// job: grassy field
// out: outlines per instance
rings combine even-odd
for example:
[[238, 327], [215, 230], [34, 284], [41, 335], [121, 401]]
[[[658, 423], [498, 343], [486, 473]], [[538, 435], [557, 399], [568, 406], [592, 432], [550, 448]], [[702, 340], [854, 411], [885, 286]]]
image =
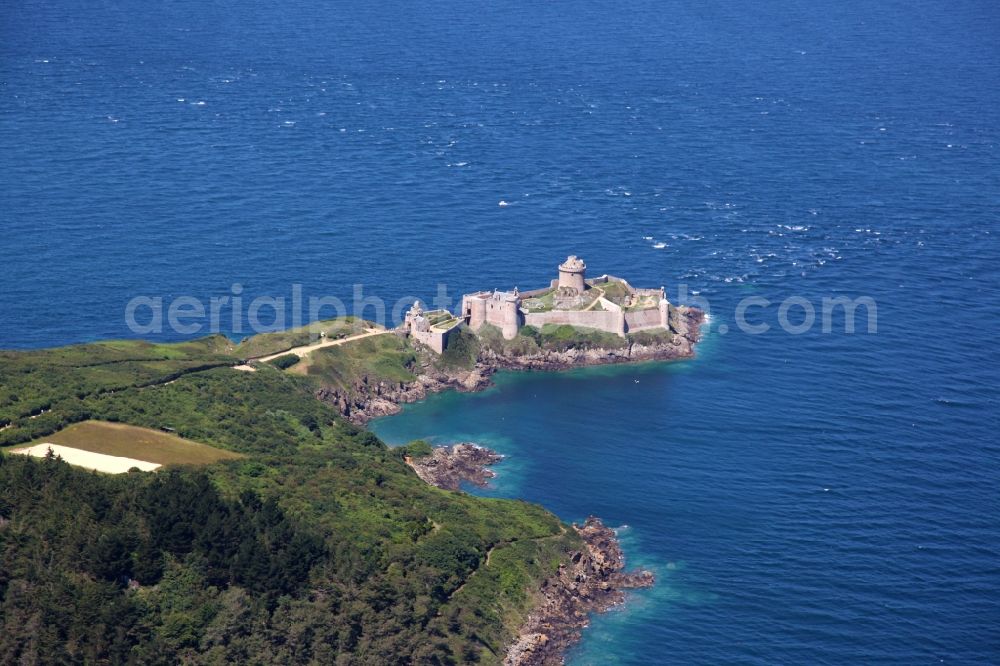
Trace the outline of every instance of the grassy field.
[[99, 421], [83, 421], [31, 443], [52, 443], [100, 454], [132, 458], [162, 465], [181, 464], [209, 464], [221, 460], [241, 458], [240, 454], [220, 449], [157, 430], [124, 424]]
[[307, 374], [327, 384], [348, 389], [363, 377], [368, 376], [372, 381], [409, 382], [415, 379], [412, 369], [417, 359], [416, 353], [407, 342], [393, 335], [380, 335], [352, 341], [342, 345], [318, 350], [311, 354], [311, 363], [308, 367]]
[[367, 322], [348, 315], [342, 318], [314, 322], [305, 326], [272, 333], [262, 333], [243, 340], [236, 348], [234, 353], [241, 358], [252, 358], [269, 355], [307, 344], [320, 341], [320, 332], [325, 332], [327, 339], [337, 339], [364, 332]]
[[673, 339], [675, 334], [665, 329], [658, 328], [633, 332], [628, 334], [628, 339], [632, 342], [644, 345], [652, 345], [670, 343]]
[[605, 298], [614, 303], [619, 305], [623, 305], [627, 302], [629, 294], [627, 287], [623, 284], [615, 280], [609, 280], [608, 282], [597, 285], [604, 293]]
[[581, 349], [620, 349], [627, 344], [626, 340], [612, 333], [580, 326], [549, 324], [545, 324], [540, 330], [527, 326], [522, 329], [521, 333], [526, 336], [533, 337], [542, 349], [562, 351], [572, 348]]

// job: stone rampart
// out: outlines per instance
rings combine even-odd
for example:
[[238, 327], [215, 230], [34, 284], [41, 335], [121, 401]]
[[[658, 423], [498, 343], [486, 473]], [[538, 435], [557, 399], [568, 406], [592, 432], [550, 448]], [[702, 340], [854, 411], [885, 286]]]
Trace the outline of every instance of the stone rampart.
[[541, 329], [546, 324], [578, 326], [600, 330], [622, 336], [624, 335], [624, 323], [621, 313], [610, 310], [568, 311], [553, 310], [553, 311], [525, 314], [525, 324]]
[[633, 311], [627, 311], [625, 314], [626, 331], [635, 331], [652, 328], [660, 328], [663, 324], [659, 307]]

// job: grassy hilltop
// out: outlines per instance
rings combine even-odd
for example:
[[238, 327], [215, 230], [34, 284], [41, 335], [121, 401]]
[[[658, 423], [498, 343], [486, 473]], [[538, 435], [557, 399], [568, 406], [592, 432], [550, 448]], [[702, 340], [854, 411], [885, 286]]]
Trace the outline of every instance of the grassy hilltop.
[[[533, 602], [532, 589], [579, 545], [577, 536], [543, 508], [519, 501], [478, 498], [428, 487], [403, 461], [403, 451], [389, 449], [371, 434], [346, 422], [313, 395], [319, 383], [368, 372], [395, 375], [413, 364], [407, 344], [387, 334], [316, 354], [317, 369], [305, 375], [263, 364], [253, 373], [231, 369], [248, 351], [278, 352], [295, 342], [287, 337], [247, 341], [238, 346], [219, 336], [173, 346], [140, 342], [110, 342], [26, 352], [0, 352], [0, 447], [58, 438], [72, 446], [72, 424], [99, 421], [175, 431], [175, 436], [242, 456], [197, 467], [173, 466], [157, 472], [108, 475], [83, 471], [56, 460], [0, 454], [0, 663], [224, 663], [306, 663], [371, 664], [499, 662], [504, 644], [524, 619]], [[140, 443], [131, 456], [143, 459]]]

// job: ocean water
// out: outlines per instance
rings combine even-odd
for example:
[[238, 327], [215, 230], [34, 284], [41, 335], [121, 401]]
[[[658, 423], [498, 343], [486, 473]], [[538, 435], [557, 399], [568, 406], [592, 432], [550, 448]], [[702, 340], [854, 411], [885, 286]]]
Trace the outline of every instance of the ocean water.
[[[722, 663], [995, 663], [1000, 660], [1000, 360], [994, 329], [1000, 319], [1000, 10], [991, 2], [795, 1], [481, 3], [175, 2], [17, 0], [0, 6], [0, 347], [34, 347], [132, 335], [123, 313], [132, 297], [291, 296], [293, 289], [350, 300], [355, 284], [390, 303], [490, 287], [543, 285], [567, 253], [584, 256], [592, 274], [621, 273], [637, 285], [664, 286], [675, 301], [709, 300], [713, 317], [696, 361], [550, 374], [503, 375], [489, 393], [440, 395], [373, 426], [388, 442], [477, 440], [508, 454], [489, 493], [536, 500], [570, 521], [593, 513], [620, 527], [630, 563], [655, 569], [661, 583], [597, 619], [571, 657], [571, 664]], [[877, 303], [877, 332], [845, 334], [842, 314], [821, 330], [822, 298], [869, 297]], [[795, 336], [779, 327], [778, 303], [802, 298], [788, 317], [800, 323], [803, 300], [817, 311], [816, 325]], [[749, 296], [769, 300], [748, 317], [772, 328], [756, 336], [740, 330], [736, 307]], [[247, 333], [242, 312], [221, 329], [236, 338]], [[146, 337], [178, 340], [190, 334], [165, 329]]]

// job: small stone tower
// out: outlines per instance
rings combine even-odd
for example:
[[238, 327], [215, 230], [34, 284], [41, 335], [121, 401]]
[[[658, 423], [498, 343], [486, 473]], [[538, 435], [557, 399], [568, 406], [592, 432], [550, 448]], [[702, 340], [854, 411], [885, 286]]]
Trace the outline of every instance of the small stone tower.
[[403, 328], [409, 332], [425, 332], [429, 331], [429, 323], [424, 315], [423, 310], [419, 301], [415, 301], [412, 307], [405, 313]]
[[566, 287], [574, 289], [579, 293], [583, 293], [586, 289], [585, 280], [585, 274], [586, 266], [583, 260], [574, 255], [570, 255], [565, 262], [558, 267], [559, 273], [558, 287], [562, 288]]
[[501, 329], [503, 337], [509, 340], [515, 338], [521, 326], [520, 302], [518, 294], [516, 290], [513, 294], [507, 293], [502, 296], [502, 304], [501, 308], [502, 318], [502, 324]]
[[467, 322], [470, 328], [475, 331], [479, 330], [486, 322], [487, 313], [486, 312], [486, 301], [482, 298], [467, 296], [463, 298], [463, 303], [465, 314], [468, 318]]
[[661, 287], [660, 292], [660, 298], [658, 303], [660, 318], [660, 324], [662, 328], [670, 330], [670, 324], [669, 322], [671, 305], [666, 296], [665, 287]]

